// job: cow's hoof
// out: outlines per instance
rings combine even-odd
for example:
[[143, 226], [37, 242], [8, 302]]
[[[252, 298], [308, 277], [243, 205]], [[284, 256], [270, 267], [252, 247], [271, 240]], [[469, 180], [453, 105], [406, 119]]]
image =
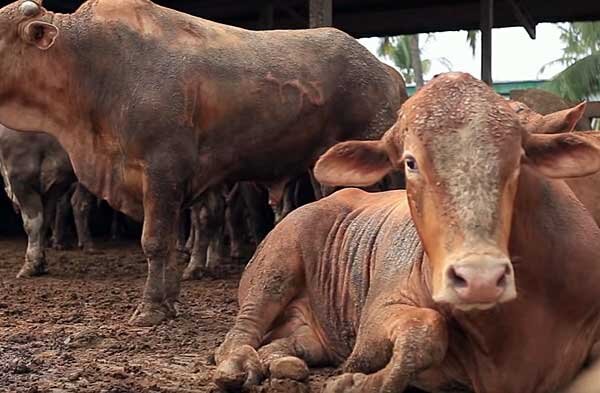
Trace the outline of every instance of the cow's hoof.
[[184, 281], [188, 281], [199, 280], [204, 277], [204, 271], [200, 268], [187, 266], [182, 275], [182, 280]]
[[170, 313], [164, 306], [158, 306], [154, 304], [145, 303], [141, 303], [136, 310], [130, 319], [129, 322], [130, 325], [140, 327], [149, 327], [157, 325], [168, 319], [169, 319]]
[[92, 244], [82, 244], [84, 245], [79, 245], [79, 248], [86, 254], [91, 255], [98, 254], [101, 252]]
[[53, 249], [59, 251], [64, 251], [69, 249], [70, 248], [67, 244], [63, 243], [53, 243], [52, 246]]
[[34, 264], [30, 263], [25, 263], [18, 273], [16, 278], [21, 278], [34, 277], [43, 275], [48, 274], [48, 270], [45, 263], [38, 263]]
[[218, 366], [213, 376], [213, 380], [216, 385], [223, 390], [229, 392], [238, 392], [242, 390], [246, 390], [261, 383], [264, 378], [264, 372], [256, 350], [248, 345], [243, 345], [236, 350], [222, 362]]
[[346, 373], [339, 376], [333, 378], [327, 381], [321, 393], [364, 393], [361, 387], [362, 383], [366, 377], [366, 374], [356, 373]]
[[305, 362], [297, 357], [288, 356], [286, 357], [280, 358], [273, 361], [269, 364], [270, 377], [278, 379], [289, 379], [301, 382], [307, 380], [309, 375], [309, 370]]
[[176, 301], [170, 301], [165, 300], [163, 303], [163, 308], [166, 312], [168, 318], [173, 319], [179, 316], [180, 315], [179, 308], [179, 302], [175, 300]]

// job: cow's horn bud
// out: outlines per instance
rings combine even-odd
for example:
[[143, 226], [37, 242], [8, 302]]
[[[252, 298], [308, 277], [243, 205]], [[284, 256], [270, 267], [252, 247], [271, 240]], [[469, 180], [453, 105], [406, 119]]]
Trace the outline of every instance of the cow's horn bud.
[[30, 17], [38, 14], [40, 10], [39, 6], [36, 2], [27, 0], [20, 5], [20, 10], [23, 15]]

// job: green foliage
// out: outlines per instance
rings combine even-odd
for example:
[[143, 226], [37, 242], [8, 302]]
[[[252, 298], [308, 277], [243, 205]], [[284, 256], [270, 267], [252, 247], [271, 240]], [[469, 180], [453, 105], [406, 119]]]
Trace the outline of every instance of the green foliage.
[[[410, 84], [415, 83], [415, 76], [412, 64], [412, 59], [409, 40], [410, 36], [406, 35], [404, 36], [388, 37], [382, 38], [378, 50], [378, 54], [381, 56], [389, 59], [398, 67], [406, 82]], [[431, 66], [431, 61], [427, 59], [423, 59], [421, 60], [423, 72], [425, 75], [429, 70]]]
[[560, 38], [564, 45], [562, 57], [547, 64], [539, 72], [543, 72], [549, 65], [560, 64], [566, 67], [563, 71], [558, 74], [548, 83], [547, 88], [571, 101], [582, 100], [594, 95], [600, 94], [600, 22], [577, 22], [559, 26], [561, 30]]
[[466, 39], [467, 43], [471, 49], [472, 51], [472, 55], [475, 56], [476, 52], [478, 35], [478, 31], [476, 30], [468, 30]]
[[[415, 77], [414, 73], [410, 47], [410, 35], [387, 37], [381, 39], [378, 50], [378, 55], [391, 60], [401, 73], [408, 84], [415, 83]], [[449, 70], [453, 67], [451, 63], [447, 58], [437, 58], [435, 59], [421, 59], [423, 73], [426, 74], [431, 70], [432, 61], [437, 61]], [[435, 37], [431, 34], [426, 37], [424, 46], [431, 39]]]

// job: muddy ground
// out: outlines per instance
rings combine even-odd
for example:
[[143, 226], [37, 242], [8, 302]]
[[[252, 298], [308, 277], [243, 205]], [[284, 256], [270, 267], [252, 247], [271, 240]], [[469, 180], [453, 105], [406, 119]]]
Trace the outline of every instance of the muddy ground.
[[[33, 279], [14, 279], [22, 263], [26, 244], [24, 239], [0, 239], [0, 392], [57, 393], [76, 392], [80, 393], [217, 392], [210, 381], [214, 367], [211, 363], [212, 351], [222, 340], [236, 313], [236, 288], [241, 268], [232, 266], [227, 279], [208, 279], [182, 284], [182, 315], [177, 319], [154, 328], [133, 328], [126, 323], [140, 297], [146, 273], [146, 263], [139, 247], [136, 243], [100, 244], [98, 254], [86, 255], [79, 251], [48, 251], [50, 275]], [[334, 372], [330, 369], [314, 371], [310, 383], [311, 391], [318, 392], [325, 376]], [[257, 391], [293, 393], [293, 388], [276, 382], [266, 384]]]

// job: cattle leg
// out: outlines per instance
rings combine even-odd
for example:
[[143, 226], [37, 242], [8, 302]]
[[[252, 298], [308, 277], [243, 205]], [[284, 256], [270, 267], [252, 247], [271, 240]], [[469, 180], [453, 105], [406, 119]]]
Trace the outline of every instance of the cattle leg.
[[181, 211], [182, 194], [177, 185], [164, 181], [168, 176], [163, 176], [155, 173], [156, 179], [144, 177], [144, 219], [141, 244], [148, 263], [148, 272], [141, 303], [137, 308], [130, 320], [131, 324], [138, 326], [153, 326], [165, 320], [176, 316], [175, 302], [179, 292], [179, 278], [176, 272], [177, 257], [176, 252], [176, 241]]
[[600, 385], [600, 343], [594, 346], [588, 364], [567, 387], [560, 391], [559, 393], [597, 393]]
[[232, 189], [228, 194], [226, 198], [225, 217], [225, 222], [227, 233], [229, 234], [230, 244], [230, 256], [233, 258], [239, 259], [244, 257], [243, 248], [243, 243], [245, 223], [244, 216], [244, 204], [241, 197], [239, 183], [236, 183]]
[[[247, 345], [239, 350], [234, 352], [228, 360], [222, 363], [214, 375], [215, 383], [223, 389], [236, 392], [242, 388], [247, 389], [260, 383], [268, 374], [271, 378], [284, 379], [289, 379], [301, 382], [307, 379], [309, 370], [307, 364], [311, 366], [317, 366], [327, 363], [329, 359], [321, 343], [310, 325], [304, 321], [301, 315], [293, 315], [288, 320], [289, 315], [284, 318], [285, 322], [274, 332], [270, 333], [276, 337], [271, 342], [259, 349], [257, 355], [253, 349]], [[244, 361], [248, 364], [247, 368], [252, 370], [253, 366], [258, 371], [250, 372], [251, 376], [246, 379], [240, 378], [244, 373]], [[292, 306], [288, 310], [295, 314], [296, 308]], [[278, 333], [283, 333], [285, 337], [277, 338]]]
[[191, 254], [195, 240], [195, 227], [193, 213], [192, 209], [188, 209], [186, 214], [189, 214], [189, 218], [190, 226], [189, 234], [185, 244], [185, 249], [188, 254]]
[[283, 319], [283, 323], [269, 334], [271, 342], [259, 349], [258, 354], [264, 370], [268, 370], [268, 374], [273, 378], [284, 379], [290, 379], [303, 382], [308, 376], [308, 366], [318, 366], [331, 363], [326, 351], [310, 323], [311, 318], [306, 318], [306, 312], [310, 312], [309, 302], [306, 297], [292, 302], [287, 308]]
[[225, 211], [224, 200], [220, 193], [210, 189], [206, 193], [203, 201], [192, 208], [192, 221], [194, 233], [194, 240], [190, 260], [183, 274], [183, 280], [190, 280], [199, 279], [206, 275], [216, 276], [218, 267], [222, 261], [224, 253], [224, 217]]
[[208, 209], [203, 202], [203, 204], [192, 207], [191, 212], [191, 232], [190, 237], [192, 238], [190, 255], [191, 254], [189, 262], [184, 271], [182, 277], [183, 280], [196, 280], [202, 278], [204, 272], [203, 270], [206, 264], [206, 260], [210, 241], [207, 230], [208, 224]]
[[45, 246], [47, 231], [47, 227], [44, 222], [44, 210], [41, 196], [32, 190], [26, 190], [22, 193], [13, 187], [15, 193], [15, 197], [19, 202], [21, 214], [24, 226], [28, 239], [27, 249], [25, 257], [25, 262], [17, 275], [17, 278], [27, 277], [41, 275], [47, 273], [47, 267], [45, 257]]
[[[292, 299], [297, 296], [303, 286], [303, 268], [301, 257], [291, 249], [285, 246], [278, 249], [272, 249], [266, 250], [259, 248], [247, 267], [240, 283], [240, 309], [234, 325], [226, 336], [225, 340], [214, 354], [218, 366], [214, 376], [215, 383], [223, 389], [237, 392], [242, 387], [249, 387], [257, 384], [264, 378], [265, 372], [256, 350], [260, 345], [272, 324], [284, 311]], [[282, 231], [272, 235], [284, 237], [288, 231]], [[281, 244], [289, 245], [294, 243], [292, 238], [288, 243], [281, 239]]]
[[59, 198], [57, 203], [56, 210], [56, 214], [54, 220], [54, 224], [52, 230], [52, 247], [58, 250], [63, 250], [67, 248], [66, 233], [67, 224], [67, 220], [69, 213], [70, 208], [69, 201], [69, 195], [68, 193]]
[[120, 229], [119, 212], [113, 209], [111, 223], [110, 236], [111, 241], [115, 241], [119, 239]]
[[264, 191], [254, 184], [249, 182], [241, 182], [239, 186], [244, 203], [248, 210], [249, 216], [249, 222], [251, 229], [251, 234], [256, 244], [259, 244], [273, 227], [273, 218], [272, 211], [268, 206]]
[[208, 194], [208, 219], [206, 231], [210, 240], [206, 258], [206, 265], [204, 268], [206, 274], [213, 277], [219, 276], [219, 267], [222, 266], [226, 258], [225, 241], [225, 200], [220, 190]]
[[75, 190], [71, 198], [71, 204], [73, 208], [73, 213], [78, 240], [78, 247], [87, 252], [94, 252], [94, 246], [89, 225], [89, 219], [94, 198], [94, 196], [81, 184], [77, 183]]
[[[354, 350], [344, 366], [345, 373], [328, 381], [323, 391], [325, 393], [402, 393], [419, 373], [442, 362], [446, 352], [448, 342], [446, 325], [441, 315], [432, 310], [405, 306], [394, 305], [381, 308], [361, 325]], [[388, 364], [381, 364], [382, 354], [392, 347], [390, 358], [382, 360]]]
[[292, 180], [286, 184], [281, 198], [272, 207], [275, 217], [275, 223], [277, 224], [287, 216], [295, 207], [295, 200], [294, 196], [295, 192], [295, 186], [298, 180]]

